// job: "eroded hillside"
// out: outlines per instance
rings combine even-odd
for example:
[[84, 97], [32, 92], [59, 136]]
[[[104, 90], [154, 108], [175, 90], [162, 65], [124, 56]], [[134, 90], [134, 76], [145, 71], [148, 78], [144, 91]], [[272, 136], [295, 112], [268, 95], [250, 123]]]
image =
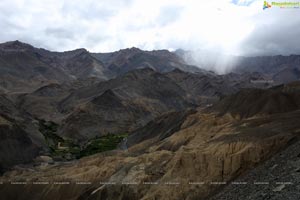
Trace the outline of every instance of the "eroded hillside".
[[[191, 112], [187, 117], [183, 117], [179, 130], [171, 133], [169, 137], [158, 139], [159, 135], [147, 138], [139, 143], [130, 147], [127, 151], [119, 150], [99, 154], [81, 159], [71, 164], [36, 167], [32, 169], [16, 170], [6, 173], [0, 181], [25, 181], [29, 182], [48, 181], [50, 185], [39, 185], [29, 184], [16, 186], [8, 184], [1, 185], [1, 193], [6, 197], [25, 198], [36, 199], [40, 198], [47, 199], [67, 199], [160, 199], [204, 199], [220, 187], [220, 183], [229, 181], [233, 179], [259, 164], [287, 146], [298, 137], [300, 130], [299, 122], [300, 116], [299, 108], [287, 111], [280, 109], [277, 113], [265, 114], [263, 109], [250, 117], [238, 118], [229, 111], [225, 113], [214, 111], [210, 109], [199, 109], [195, 112]], [[53, 185], [53, 182], [61, 182], [68, 181], [70, 185]], [[22, 197], [17, 194], [12, 192], [17, 188], [23, 190]], [[75, 182], [92, 182], [88, 185], [79, 185]], [[163, 126], [169, 123], [158, 123], [157, 126]], [[269, 100], [272, 104], [272, 95]], [[257, 95], [254, 90], [253, 95]], [[281, 104], [277, 106], [285, 106]]]

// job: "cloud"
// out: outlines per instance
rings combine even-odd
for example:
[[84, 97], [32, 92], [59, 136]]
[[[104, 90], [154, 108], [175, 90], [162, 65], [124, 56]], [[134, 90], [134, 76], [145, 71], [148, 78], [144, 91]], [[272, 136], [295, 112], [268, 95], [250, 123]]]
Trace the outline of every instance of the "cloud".
[[232, 0], [231, 2], [236, 5], [241, 6], [248, 6], [252, 4], [252, 3], [256, 1], [254, 0]]
[[160, 26], [165, 26], [171, 23], [175, 22], [179, 19], [180, 19], [182, 13], [184, 9], [184, 7], [183, 6], [171, 5], [167, 5], [169, 6], [165, 6], [160, 9], [159, 14], [156, 18], [156, 23]]
[[281, 55], [300, 54], [300, 41], [298, 40], [300, 33], [300, 13], [299, 9], [288, 9], [272, 8], [264, 11], [255, 16], [256, 23], [254, 28], [247, 38], [243, 41], [241, 43], [243, 54], [252, 56], [259, 55]]
[[74, 37], [74, 36], [73, 32], [70, 31], [63, 28], [46, 28], [45, 30], [45, 34], [51, 36], [57, 37], [58, 38], [62, 38], [73, 39]]
[[175, 49], [179, 48], [212, 52], [219, 54], [251, 55], [300, 54], [299, 42], [296, 38], [300, 31], [299, 25], [300, 13], [298, 9], [284, 9], [274, 8], [262, 10], [263, 1], [259, 0], [156, 0], [149, 1], [145, 0], [87, 0], [83, 1], [75, 0], [70, 1], [54, 0], [37, 1], [33, 0], [1, 0], [0, 5], [0, 24], [2, 31], [0, 38], [0, 42], [18, 39], [36, 46], [61, 51], [84, 47], [91, 51], [98, 52], [112, 51], [133, 46], [148, 50], [155, 49]]

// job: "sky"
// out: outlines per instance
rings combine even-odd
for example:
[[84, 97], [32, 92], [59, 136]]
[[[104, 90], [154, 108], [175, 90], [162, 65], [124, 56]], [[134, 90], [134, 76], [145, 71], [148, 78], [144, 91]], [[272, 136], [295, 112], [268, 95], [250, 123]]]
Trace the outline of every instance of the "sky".
[[263, 10], [263, 0], [257, 0], [79, 0], [0, 0], [0, 42], [19, 40], [41, 48], [57, 51], [62, 51], [83, 48], [93, 52], [108, 52], [135, 46], [144, 50], [163, 49], [175, 50], [180, 48], [187, 50], [213, 52], [225, 54], [250, 56], [265, 55], [279, 55], [300, 54], [300, 9], [282, 9], [273, 7]]

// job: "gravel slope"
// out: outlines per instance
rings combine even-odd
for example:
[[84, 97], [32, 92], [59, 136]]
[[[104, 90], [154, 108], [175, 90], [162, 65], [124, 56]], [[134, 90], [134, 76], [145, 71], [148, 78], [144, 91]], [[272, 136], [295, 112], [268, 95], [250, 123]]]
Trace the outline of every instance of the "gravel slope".
[[[266, 200], [264, 199], [273, 200], [293, 200], [300, 199], [300, 142], [299, 140], [264, 163], [246, 174], [235, 180], [226, 186], [221, 192], [210, 198], [210, 200], [233, 200], [237, 199], [258, 200]], [[247, 184], [234, 184], [234, 182], [247, 182]]]

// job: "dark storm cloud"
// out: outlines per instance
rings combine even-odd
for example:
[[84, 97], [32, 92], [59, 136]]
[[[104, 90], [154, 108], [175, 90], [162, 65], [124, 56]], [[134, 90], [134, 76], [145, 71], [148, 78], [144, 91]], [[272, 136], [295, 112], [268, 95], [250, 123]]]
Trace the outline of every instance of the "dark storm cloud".
[[[249, 55], [279, 55], [300, 54], [300, 43], [299, 39], [300, 31], [300, 26], [285, 26], [275, 27], [267, 25], [263, 27], [258, 27], [254, 30], [252, 35], [243, 43], [244, 47], [243, 51]], [[272, 30], [272, 34], [266, 34], [266, 29]], [[281, 31], [284, 30], [293, 30], [291, 31]]]
[[257, 18], [259, 19], [254, 29], [241, 45], [243, 48], [243, 53], [247, 55], [281, 55], [300, 54], [300, 42], [299, 38], [300, 34], [300, 11], [297, 9], [281, 9], [277, 10], [270, 10], [270, 13], [263, 13]]

